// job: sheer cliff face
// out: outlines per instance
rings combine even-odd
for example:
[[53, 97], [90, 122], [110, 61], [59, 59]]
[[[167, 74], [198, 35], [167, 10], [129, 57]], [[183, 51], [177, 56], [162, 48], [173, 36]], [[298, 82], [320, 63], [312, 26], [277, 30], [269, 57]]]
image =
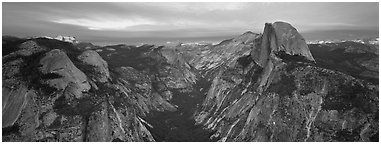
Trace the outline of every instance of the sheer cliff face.
[[339, 72], [317, 67], [305, 42], [298, 32], [291, 25], [281, 22], [277, 22], [273, 24], [266, 24], [263, 35], [255, 40], [250, 55], [239, 58], [233, 67], [219, 70], [213, 80], [200, 111], [195, 113], [195, 120], [209, 130], [216, 131], [211, 137], [224, 141], [368, 141], [378, 139], [378, 87]]
[[270, 58], [275, 54], [280, 52], [284, 52], [289, 55], [296, 55], [305, 57], [307, 60], [314, 61], [314, 60], [303, 37], [298, 33], [296, 29], [287, 23], [281, 22], [276, 22], [272, 24], [270, 23], [266, 23], [262, 37], [256, 45], [256, 47], [251, 51], [251, 55], [253, 59], [256, 63], [262, 67], [264, 67]]
[[272, 25], [274, 29], [278, 45], [277, 50], [275, 47], [274, 51], [284, 51], [288, 54], [293, 55], [300, 55], [311, 61], [315, 61], [311, 54], [307, 45], [304, 38], [300, 35], [296, 29], [289, 24], [284, 22], [276, 22], [272, 24]]

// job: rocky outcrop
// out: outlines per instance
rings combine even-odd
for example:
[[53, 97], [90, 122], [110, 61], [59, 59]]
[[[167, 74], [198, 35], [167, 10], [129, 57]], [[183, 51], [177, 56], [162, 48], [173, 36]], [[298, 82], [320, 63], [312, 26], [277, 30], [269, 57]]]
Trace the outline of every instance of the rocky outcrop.
[[254, 43], [254, 41], [259, 35], [251, 32], [247, 32], [233, 39], [224, 41], [217, 45], [210, 47], [206, 48], [197, 56], [192, 59], [190, 63], [193, 64], [196, 69], [203, 71], [207, 71], [214, 70], [221, 66], [222, 65], [233, 66], [237, 59], [242, 56], [249, 55], [252, 47]]
[[252, 59], [260, 66], [264, 68], [270, 58], [271, 57], [280, 52], [284, 52], [286, 54], [291, 55], [304, 56], [307, 60], [314, 61], [314, 60], [303, 37], [298, 33], [296, 29], [287, 23], [281, 22], [276, 22], [272, 24], [266, 22], [264, 30], [262, 37], [256, 44], [254, 48], [251, 52]]
[[[142, 123], [149, 130], [156, 141], [163, 141], [184, 140], [191, 141], [200, 137], [207, 139], [207, 132], [203, 133], [202, 128], [194, 125], [194, 120], [191, 118], [194, 110], [203, 97], [196, 92], [203, 88], [201, 85], [207, 85], [207, 83], [195, 83], [200, 80], [200, 76], [197, 71], [178, 50], [168, 47], [157, 47], [150, 45], [143, 45], [139, 47], [122, 45], [104, 47], [99, 53], [109, 64], [111, 68], [117, 74], [121, 94], [118, 94], [116, 102], [127, 102], [139, 108], [134, 108], [139, 113]], [[189, 136], [188, 134], [198, 135], [197, 137]], [[116, 67], [114, 70], [112, 67]], [[193, 100], [197, 98], [199, 100]]]
[[96, 80], [94, 81], [105, 82], [110, 78], [110, 75], [107, 62], [102, 59], [100, 55], [96, 52], [92, 50], [87, 50], [82, 53], [82, 54], [78, 56], [78, 59], [87, 65], [94, 66], [94, 71], [98, 74], [93, 74], [97, 76], [93, 78]]
[[171, 65], [172, 67], [165, 66], [165, 67], [160, 68], [159, 73], [160, 77], [159, 79], [168, 87], [172, 89], [188, 89], [193, 86], [192, 85], [196, 83], [197, 79], [197, 74], [192, 66], [185, 60], [181, 54], [176, 53], [176, 50], [170, 49], [162, 49], [159, 54], [163, 56], [164, 59], [165, 57], [165, 62]]
[[[377, 90], [361, 82], [355, 80], [351, 77], [311, 66], [305, 68], [299, 67], [289, 72], [280, 74], [282, 78], [277, 82], [273, 82], [266, 91], [261, 94], [255, 91], [245, 89], [234, 86], [228, 95], [218, 95], [215, 97], [224, 96], [224, 100], [211, 102], [217, 102], [217, 108], [212, 107], [214, 113], [209, 116], [205, 112], [197, 118], [206, 124], [206, 127], [217, 131], [213, 137], [217, 137], [222, 141], [368, 141], [378, 132], [376, 118], [363, 119], [357, 115], [371, 115], [375, 116], [378, 110], [377, 97]], [[362, 138], [360, 131], [367, 130], [368, 134]], [[344, 126], [348, 121], [352, 121], [350, 129]], [[349, 94], [354, 97], [345, 97]], [[367, 125], [372, 125], [370, 130]], [[369, 107], [363, 107], [363, 105], [369, 105]], [[356, 90], [347, 91], [351, 88]], [[347, 86], [342, 87], [343, 84]]]
[[93, 112], [89, 118], [86, 130], [88, 132], [86, 136], [88, 141], [99, 142], [122, 141], [141, 142], [146, 141], [155, 141], [152, 136], [143, 123], [144, 123], [142, 119], [135, 115], [133, 111], [128, 109], [120, 108], [116, 107], [114, 100], [107, 102], [103, 102], [100, 106], [100, 110]]
[[144, 45], [139, 47], [120, 45], [114, 46], [108, 46], [103, 49], [109, 49], [111, 48], [115, 50], [105, 50], [98, 53], [108, 62], [110, 66], [119, 67], [130, 67], [135, 69], [139, 71], [143, 71], [147, 74], [153, 77], [152, 79], [154, 87], [158, 89], [157, 91], [167, 91], [170, 89], [181, 89], [181, 91], [186, 91], [188, 92], [192, 90], [192, 85], [196, 83], [197, 77], [197, 73], [193, 67], [175, 50], [170, 48], [156, 47], [149, 45]]
[[56, 88], [58, 90], [63, 90], [67, 88], [69, 84], [72, 84], [72, 87], [69, 87], [73, 92], [77, 98], [81, 98], [81, 93], [87, 91], [91, 88], [89, 83], [85, 74], [76, 67], [75, 66], [69, 58], [63, 51], [56, 49], [45, 54], [45, 58], [44, 56], [40, 61], [40, 66], [41, 64], [40, 70], [42, 74], [49, 75], [56, 75], [61, 78], [59, 78], [49, 79], [45, 81], [41, 82], [47, 84], [52, 87]]
[[314, 58], [313, 58], [304, 38], [300, 35], [296, 29], [289, 24], [284, 22], [276, 22], [272, 24], [276, 35], [278, 47], [272, 50], [276, 52], [281, 51], [285, 51], [287, 54], [292, 55], [297, 55], [304, 56], [307, 60], [314, 61]]
[[[35, 52], [39, 45], [33, 45], [33, 41], [21, 45], [28, 55], [20, 55], [10, 54], [3, 58], [3, 122], [3, 141], [155, 141], [150, 132], [146, 127], [150, 125], [144, 120], [144, 116], [152, 111], [173, 111], [177, 109], [162, 96], [166, 91], [156, 91], [152, 86], [152, 78], [134, 69], [128, 69], [116, 70], [117, 73], [110, 74], [107, 63], [94, 51], [87, 51], [79, 53], [77, 49], [73, 49], [73, 45], [67, 44], [64, 45], [54, 40], [45, 39], [38, 41], [46, 46], [59, 45], [60, 49], [54, 49], [51, 47], [45, 47], [52, 50], [46, 53], [46, 50]], [[88, 78], [89, 76], [99, 78], [94, 80]]]
[[[201, 111], [196, 113], [195, 119], [198, 124], [202, 124], [205, 128], [216, 132], [210, 137], [222, 141], [370, 141], [378, 134], [377, 121], [378, 106], [377, 89], [370, 84], [356, 79], [348, 75], [315, 66], [313, 57], [303, 39], [291, 25], [284, 23], [277, 22], [273, 24], [266, 24], [263, 35], [254, 41], [254, 45], [250, 55], [238, 59], [236, 64], [231, 68], [220, 69], [217, 73], [202, 106]], [[373, 118], [363, 119], [357, 115], [368, 115]], [[347, 121], [352, 121], [351, 128], [345, 127]]]
[[[29, 89], [27, 84], [23, 80], [22, 71], [25, 67], [26, 59], [22, 59], [45, 50], [39, 46], [33, 41], [29, 40], [19, 45], [18, 50], [7, 55], [3, 57], [2, 78], [3, 78], [2, 97], [2, 109], [3, 115], [2, 113], [3, 118], [2, 123], [3, 128], [8, 127], [13, 125], [19, 117], [21, 112], [25, 107], [27, 100], [28, 96], [32, 95], [33, 91]], [[30, 45], [30, 48], [26, 47]]]
[[12, 126], [16, 121], [20, 114], [22, 109], [25, 107], [26, 99], [30, 92], [28, 90], [24, 85], [21, 85], [21, 86], [14, 89], [4, 88], [2, 90], [2, 118], [3, 116], [2, 123], [2, 128]]
[[[116, 69], [120, 76], [119, 83], [121, 87], [119, 87], [122, 92], [127, 94], [130, 103], [135, 103], [141, 114], [144, 115], [148, 113], [152, 110], [159, 111], [166, 111], [164, 110], [173, 111], [177, 110], [175, 106], [168, 102], [171, 96], [171, 92], [166, 87], [162, 88], [163, 89], [158, 88], [158, 84], [155, 85], [151, 82], [155, 81], [148, 76], [142, 73], [131, 67], [123, 67]], [[169, 93], [166, 92], [169, 91]]]
[[46, 48], [39, 45], [34, 41], [33, 40], [29, 40], [20, 44], [16, 47], [14, 49], [10, 50], [12, 48], [9, 48], [5, 47], [6, 51], [9, 51], [10, 53], [4, 56], [3, 59], [9, 59], [17, 57], [26, 57], [47, 51], [47, 49]]
[[[24, 52], [20, 55], [13, 55], [19, 51], [12, 53], [4, 57], [3, 70], [3, 122], [3, 131], [9, 134], [8, 135], [4, 135], [3, 140], [8, 141], [33, 141], [45, 139], [43, 137], [53, 136], [55, 134], [36, 128], [42, 125], [46, 126], [55, 125], [54, 121], [60, 117], [53, 110], [53, 103], [58, 98], [57, 95], [53, 94], [50, 88], [57, 90], [55, 93], [61, 95], [59, 90], [66, 89], [66, 86], [81, 79], [80, 75], [75, 74], [80, 73], [63, 51], [54, 50], [45, 54], [45, 50], [31, 40], [20, 45], [20, 51]], [[78, 91], [79, 93], [90, 88], [86, 86], [78, 89], [73, 89], [70, 91]], [[81, 78], [85, 80], [86, 76]], [[59, 83], [63, 85], [55, 85]]]

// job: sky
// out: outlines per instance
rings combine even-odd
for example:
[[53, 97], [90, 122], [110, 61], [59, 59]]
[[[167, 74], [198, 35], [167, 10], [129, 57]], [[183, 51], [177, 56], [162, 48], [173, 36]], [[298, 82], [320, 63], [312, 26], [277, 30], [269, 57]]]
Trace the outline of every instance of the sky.
[[113, 43], [120, 43], [133, 44], [146, 43], [157, 44], [169, 41], [173, 42], [178, 41], [184, 42], [207, 41], [219, 41], [239, 35], [247, 31], [252, 31], [258, 33], [262, 32], [266, 22], [284, 21], [293, 25], [307, 39], [322, 39], [327, 37], [324, 34], [332, 36], [337, 35], [332, 38], [345, 38], [346, 36], [359, 37], [366, 35], [378, 35], [379, 15], [379, 3], [373, 3], [296, 3], [287, 2], [283, 3], [256, 2], [246, 3], [227, 3], [223, 2], [205, 3], [171, 3], [167, 2], [155, 3], [75, 3], [12, 3], [6, 2], [2, 4], [2, 34], [21, 37], [34, 36], [51, 36], [62, 35], [73, 36], [82, 41], [91, 42], [96, 44]]

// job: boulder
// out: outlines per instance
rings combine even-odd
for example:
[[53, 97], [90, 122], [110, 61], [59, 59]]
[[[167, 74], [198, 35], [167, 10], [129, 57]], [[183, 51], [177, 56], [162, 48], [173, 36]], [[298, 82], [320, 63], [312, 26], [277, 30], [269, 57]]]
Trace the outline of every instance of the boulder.
[[78, 56], [78, 59], [82, 61], [84, 63], [88, 65], [94, 66], [96, 68], [94, 68], [96, 72], [97, 73], [95, 78], [99, 81], [102, 82], [106, 82], [110, 77], [110, 75], [107, 62], [104, 60], [102, 58], [96, 51], [91, 50], [87, 50], [82, 53], [82, 54]]
[[83, 91], [87, 91], [90, 89], [90, 85], [85, 74], [76, 67], [66, 54], [66, 53], [60, 50], [56, 49], [55, 49], [51, 51], [45, 54], [45, 55], [40, 61], [40, 65], [41, 65], [40, 69], [41, 73], [46, 75], [51, 74], [60, 76], [60, 78], [47, 79], [42, 83], [45, 83], [52, 87], [53, 87], [59, 90], [63, 90], [67, 87], [69, 83], [73, 83], [77, 85], [77, 90], [83, 92]]

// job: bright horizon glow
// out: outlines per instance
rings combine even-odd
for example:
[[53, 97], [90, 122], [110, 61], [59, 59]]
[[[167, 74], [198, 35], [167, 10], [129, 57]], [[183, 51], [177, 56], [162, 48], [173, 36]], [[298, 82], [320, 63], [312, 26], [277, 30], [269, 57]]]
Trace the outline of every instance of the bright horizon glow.
[[[323, 3], [319, 2], [311, 3], [294, 3], [290, 2], [282, 3], [277, 2], [273, 3], [269, 2], [233, 3], [213, 3], [209, 2], [205, 3], [175, 3], [171, 2], [157, 3], [80, 3], [21, 3], [15, 3], [3, 2], [3, 35], [12, 35], [20, 37], [45, 35], [49, 36], [62, 35], [71, 35], [83, 40], [93, 42], [102, 40], [107, 41], [122, 41], [136, 39], [143, 43], [145, 39], [151, 39], [157, 41], [164, 39], [174, 41], [187, 38], [208, 38], [215, 37], [226, 38], [249, 31], [260, 33], [263, 29], [264, 23], [268, 22], [283, 21], [290, 23], [302, 33], [312, 33], [318, 31], [334, 31], [332, 30], [354, 31], [363, 30], [378, 33], [379, 18], [378, 3], [330, 3]], [[353, 33], [344, 33], [343, 37]]]
[[87, 19], [73, 19], [67, 18], [69, 19], [63, 19], [53, 20], [51, 21], [57, 23], [61, 24], [65, 24], [79, 26], [85, 27], [89, 29], [90, 30], [125, 30], [130, 27], [134, 26], [143, 25], [156, 25], [157, 23], [158, 22], [147, 20], [148, 19], [136, 18], [132, 18], [124, 20], [107, 20]]

